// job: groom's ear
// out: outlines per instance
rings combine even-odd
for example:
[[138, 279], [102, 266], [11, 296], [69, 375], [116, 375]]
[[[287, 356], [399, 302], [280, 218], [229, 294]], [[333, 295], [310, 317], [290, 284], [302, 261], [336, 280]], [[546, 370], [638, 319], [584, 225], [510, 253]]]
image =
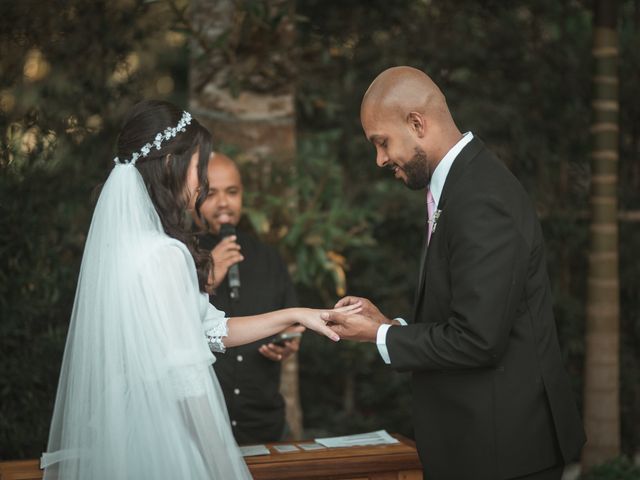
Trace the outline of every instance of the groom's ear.
[[423, 115], [418, 112], [413, 111], [408, 114], [406, 119], [408, 127], [413, 134], [419, 138], [423, 138], [426, 133], [426, 120]]

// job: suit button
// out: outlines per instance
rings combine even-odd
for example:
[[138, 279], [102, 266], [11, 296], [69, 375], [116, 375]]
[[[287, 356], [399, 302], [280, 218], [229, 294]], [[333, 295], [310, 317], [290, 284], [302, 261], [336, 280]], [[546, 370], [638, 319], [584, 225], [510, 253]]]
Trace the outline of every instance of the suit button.
[[237, 427], [237, 422], [234, 420], [232, 420], [231, 423], [231, 425], [235, 427], [236, 425]]
[[238, 362], [242, 362], [243, 360], [243, 356], [241, 355], [237, 355], [236, 359], [237, 359]]
[[239, 388], [235, 388], [234, 390], [234, 394], [237, 395], [241, 394], [240, 393], [240, 389]]

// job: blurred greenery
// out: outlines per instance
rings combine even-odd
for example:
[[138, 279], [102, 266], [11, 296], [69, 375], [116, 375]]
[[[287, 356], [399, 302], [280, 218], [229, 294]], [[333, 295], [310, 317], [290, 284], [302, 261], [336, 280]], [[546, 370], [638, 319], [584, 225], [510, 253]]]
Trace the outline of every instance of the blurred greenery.
[[640, 466], [634, 465], [629, 458], [622, 456], [592, 468], [587, 472], [579, 477], [579, 480], [636, 480], [640, 478]]
[[[434, 0], [297, 0], [297, 46], [282, 67], [297, 78], [297, 157], [294, 165], [245, 165], [247, 218], [257, 232], [279, 247], [290, 265], [304, 304], [326, 306], [345, 293], [370, 297], [388, 316], [410, 316], [425, 216], [422, 193], [409, 191], [375, 166], [373, 149], [363, 136], [359, 122], [359, 100], [374, 76], [389, 65], [408, 64], [428, 71], [444, 91], [460, 129], [480, 136], [510, 167], [532, 195], [543, 221], [561, 345], [577, 394], [581, 394], [588, 213], [592, 3], [579, 0], [458, 1]], [[174, 9], [166, 1], [65, 1], [0, 3], [0, 347], [0, 458], [36, 458], [44, 448], [84, 239], [92, 212], [92, 190], [108, 173], [118, 127], [125, 111], [140, 98], [157, 97], [186, 106], [189, 62], [188, 40]], [[307, 334], [300, 355], [301, 389], [306, 435], [349, 433], [382, 428], [412, 436], [408, 378], [384, 367], [373, 345], [328, 342]], [[640, 222], [622, 221], [620, 230], [623, 450], [630, 455], [640, 449], [640, 267], [636, 257], [640, 243]], [[640, 49], [640, 7], [636, 0], [620, 0], [620, 210], [640, 211]], [[247, 10], [240, 48], [256, 48], [254, 60], [259, 63], [265, 52], [262, 0], [239, 2]], [[234, 79], [236, 85], [275, 92], [280, 86], [270, 70], [259, 69], [261, 81]], [[215, 45], [229, 56], [234, 44]], [[251, 75], [241, 64], [234, 75]]]

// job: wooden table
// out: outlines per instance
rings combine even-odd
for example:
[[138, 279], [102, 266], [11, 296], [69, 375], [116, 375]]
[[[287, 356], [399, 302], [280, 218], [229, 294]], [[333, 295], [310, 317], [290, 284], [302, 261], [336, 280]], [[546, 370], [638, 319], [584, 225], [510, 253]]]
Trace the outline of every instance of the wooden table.
[[[413, 442], [399, 435], [392, 435], [401, 442], [399, 444], [362, 447], [333, 448], [311, 451], [280, 453], [273, 449], [273, 444], [267, 445], [272, 455], [264, 456], [247, 457], [246, 461], [255, 480], [291, 480], [295, 479], [334, 480], [422, 480], [422, 468]], [[300, 442], [285, 442], [295, 444]]]
[[[331, 480], [422, 480], [421, 465], [413, 442], [399, 435], [392, 435], [401, 442], [393, 445], [323, 449], [314, 451], [302, 451], [287, 453], [279, 453], [273, 448], [273, 444], [268, 444], [271, 455], [247, 457], [246, 460], [254, 480], [292, 480], [296, 479]], [[0, 480], [42, 480], [42, 475], [38, 460], [13, 461], [0, 462]], [[287, 444], [305, 443], [307, 442], [283, 442]]]

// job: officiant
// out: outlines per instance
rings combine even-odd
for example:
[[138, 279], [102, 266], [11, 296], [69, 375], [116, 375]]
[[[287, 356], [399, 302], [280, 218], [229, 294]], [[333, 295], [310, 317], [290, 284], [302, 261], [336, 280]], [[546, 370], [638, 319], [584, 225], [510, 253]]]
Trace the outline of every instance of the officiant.
[[[211, 303], [229, 316], [253, 315], [298, 305], [296, 293], [284, 262], [276, 250], [260, 241], [256, 236], [239, 226], [242, 213], [243, 197], [243, 186], [240, 172], [235, 162], [221, 153], [215, 153], [210, 159], [208, 167], [209, 194], [200, 210], [205, 221], [196, 222], [206, 233], [200, 237], [200, 247], [211, 251], [214, 264], [214, 292], [210, 297]], [[234, 435], [239, 444], [263, 443], [277, 441], [283, 438], [286, 430], [285, 403], [280, 391], [281, 362], [299, 350], [300, 339], [296, 338], [277, 345], [266, 339], [238, 347], [228, 348], [225, 354], [216, 354], [215, 370], [223, 391]], [[233, 291], [229, 283], [230, 275], [240, 280], [240, 287]], [[295, 327], [292, 331], [301, 331], [304, 327]]]

